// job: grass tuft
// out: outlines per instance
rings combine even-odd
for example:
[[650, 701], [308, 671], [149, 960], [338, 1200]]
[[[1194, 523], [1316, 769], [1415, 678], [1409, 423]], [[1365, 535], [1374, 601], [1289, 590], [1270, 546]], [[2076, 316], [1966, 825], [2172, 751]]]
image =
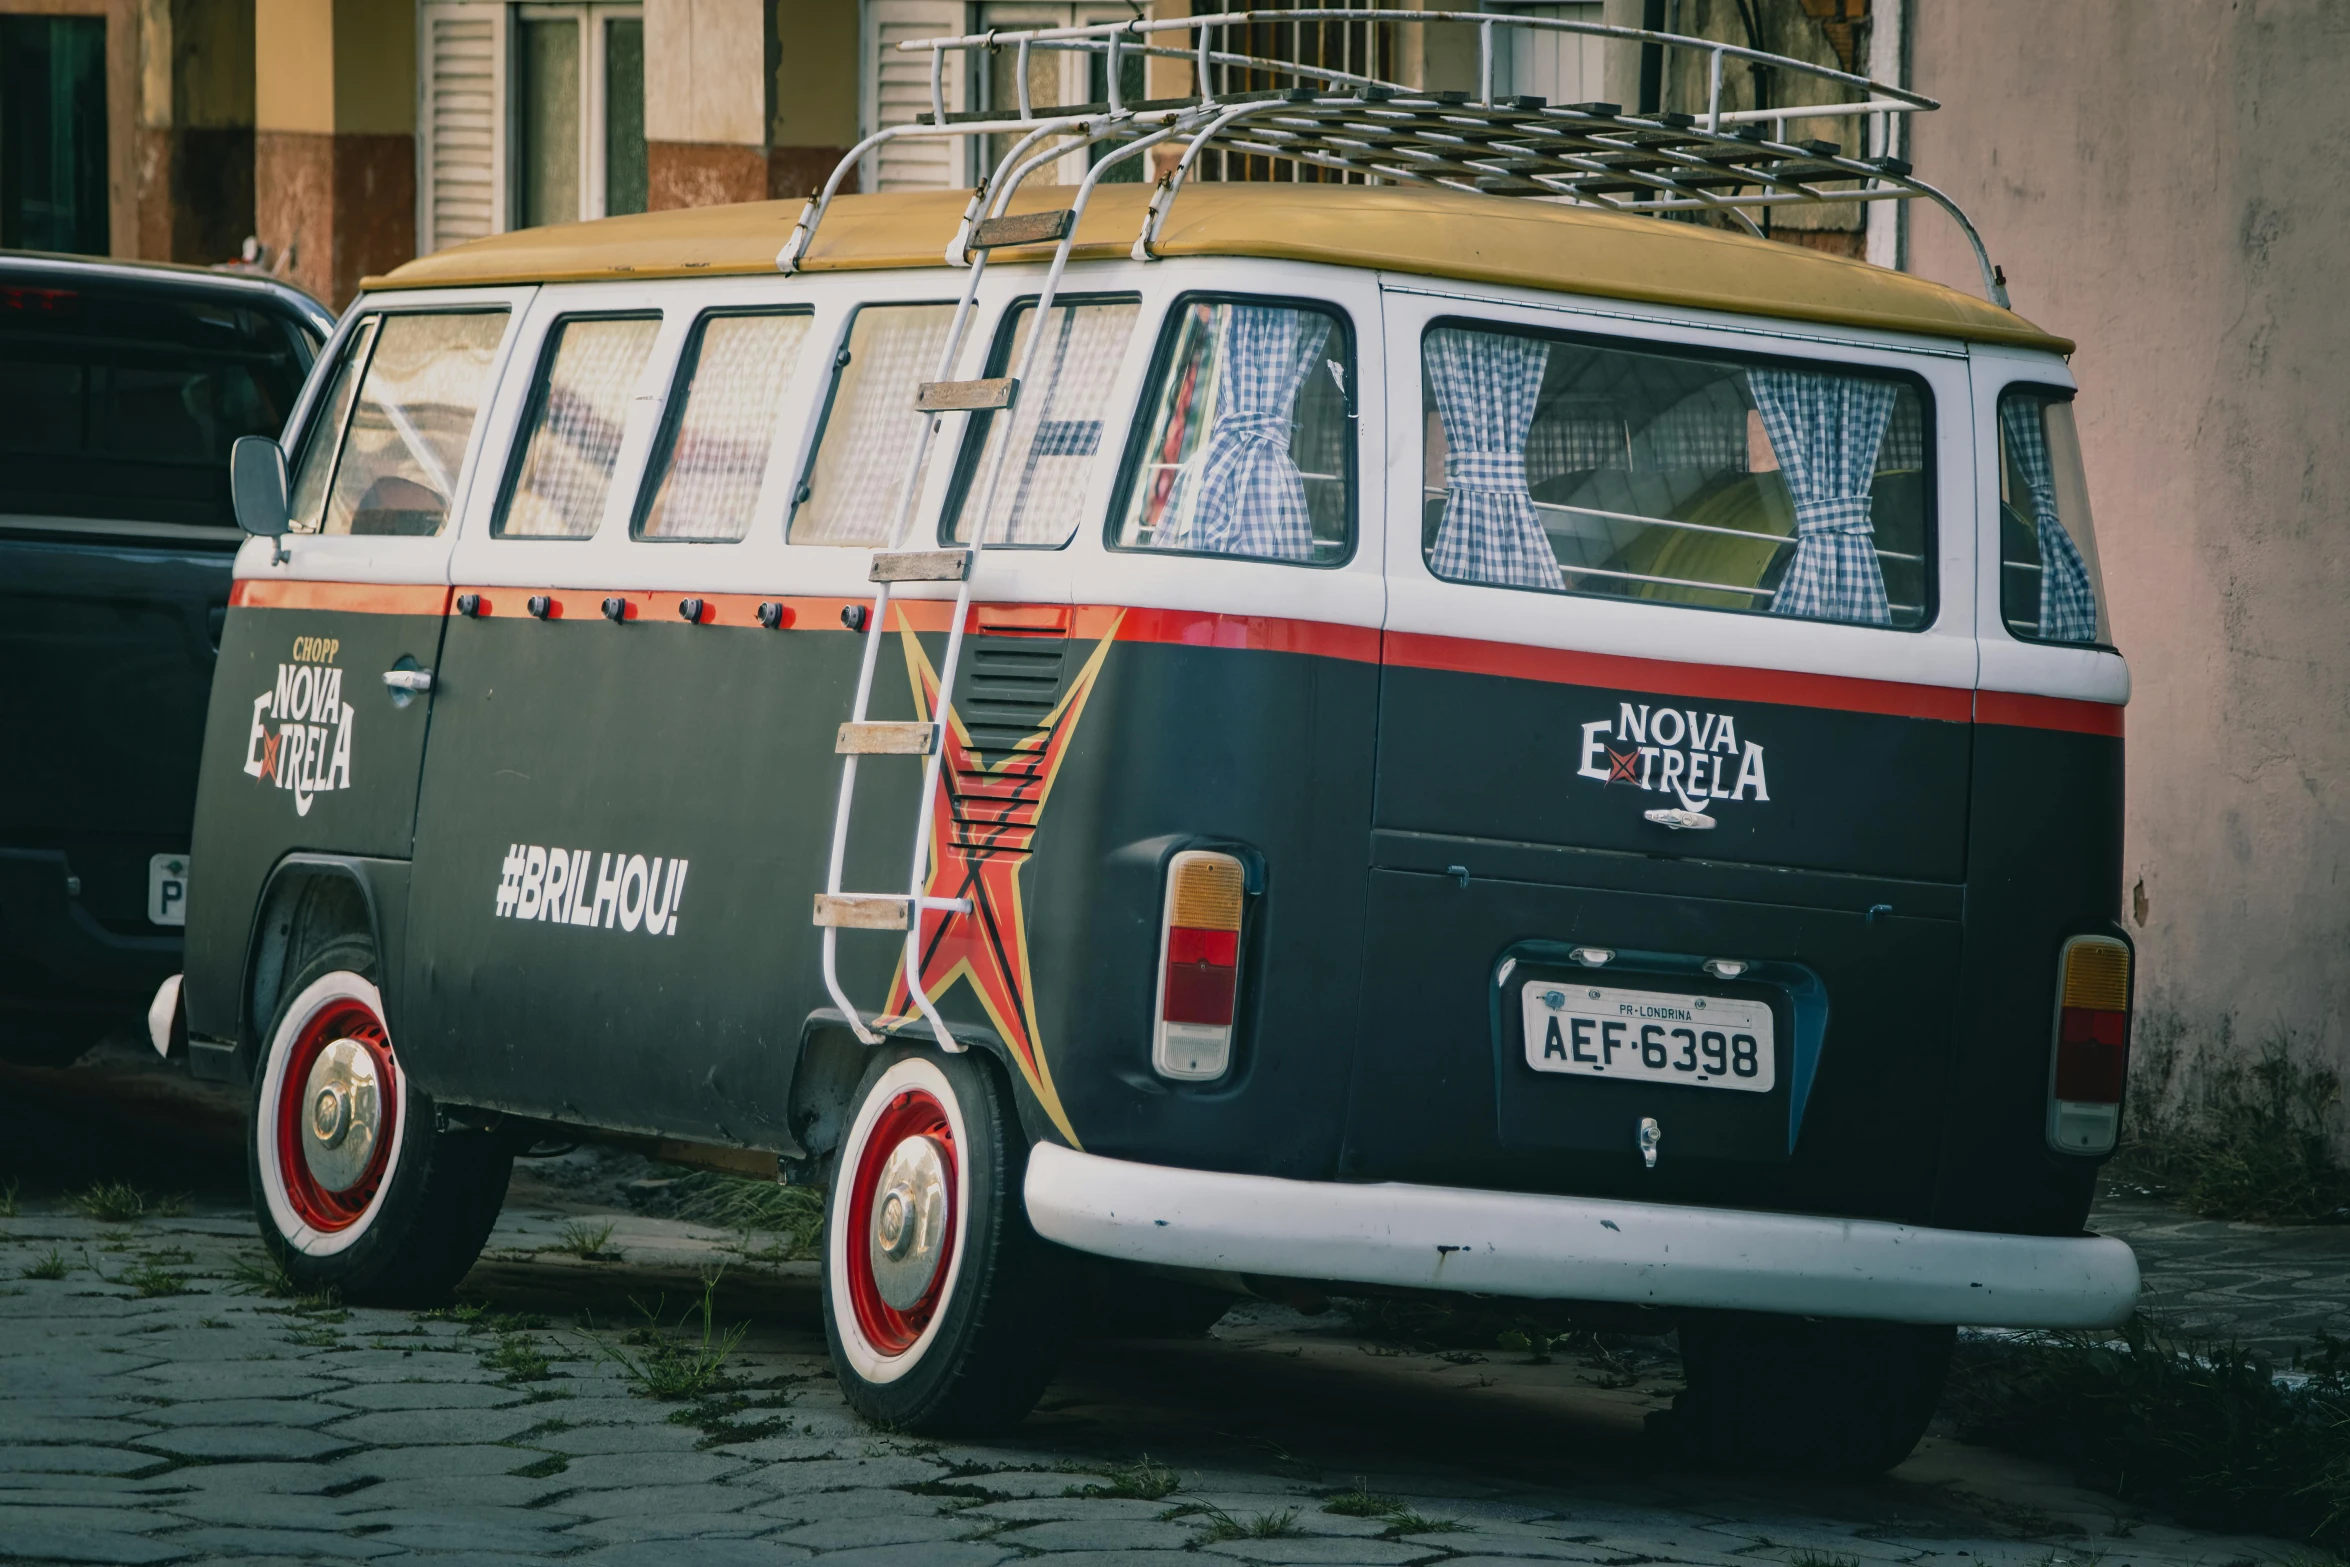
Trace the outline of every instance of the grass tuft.
[[1162, 1500], [1173, 1493], [1180, 1483], [1177, 1473], [1171, 1467], [1155, 1463], [1145, 1453], [1133, 1464], [1111, 1466], [1103, 1471], [1108, 1483], [1069, 1488], [1065, 1494], [1073, 1497], [1134, 1499], [1152, 1501]]
[[[1469, 1532], [1470, 1526], [1458, 1520], [1443, 1518], [1432, 1518], [1408, 1509], [1401, 1509], [1389, 1514], [1389, 1526], [1386, 1532], [1391, 1537], [1406, 1537], [1429, 1534]], [[1856, 1562], [1848, 1567], [1859, 1567]]]
[[21, 1276], [27, 1279], [51, 1281], [62, 1280], [69, 1273], [69, 1265], [59, 1248], [53, 1247], [44, 1257], [21, 1270]]
[[548, 1380], [552, 1376], [550, 1359], [527, 1335], [511, 1334], [500, 1338], [496, 1348], [481, 1355], [480, 1362], [485, 1369], [499, 1373], [503, 1380], [510, 1383]]
[[2205, 1066], [2192, 1091], [2177, 1097], [2169, 1091], [2177, 1070], [2177, 1050], [2154, 1049], [2133, 1087], [2127, 1137], [2107, 1171], [2108, 1179], [2171, 1199], [2201, 1217], [2278, 1224], [2350, 1221], [2350, 1173], [2333, 1156], [2331, 1132], [2341, 1110], [2342, 1082], [2333, 1070], [2296, 1061], [2283, 1039], [2271, 1040], [2255, 1061], [2231, 1060]]
[[0, 1184], [0, 1218], [15, 1218], [19, 1216], [18, 1200], [19, 1182], [14, 1179]]
[[133, 1222], [146, 1217], [169, 1217], [184, 1214], [188, 1209], [188, 1198], [183, 1194], [150, 1198], [128, 1182], [111, 1181], [98, 1183], [70, 1197], [70, 1205], [83, 1216], [105, 1222]]
[[299, 1296], [299, 1288], [280, 1259], [275, 1254], [265, 1251], [258, 1257], [240, 1256], [233, 1265], [233, 1278], [240, 1291], [274, 1298], [289, 1299]]
[[1370, 1492], [1359, 1477], [1354, 1490], [1335, 1495], [1325, 1500], [1322, 1510], [1327, 1513], [1353, 1517], [1386, 1517], [1400, 1510], [1404, 1505], [1399, 1498]]
[[[702, 1397], [730, 1390], [734, 1382], [725, 1369], [726, 1361], [749, 1330], [747, 1321], [726, 1330], [717, 1330], [714, 1321], [715, 1290], [721, 1274], [705, 1275], [702, 1301], [683, 1312], [674, 1330], [662, 1326], [662, 1299], [649, 1308], [631, 1299], [644, 1318], [644, 1325], [631, 1332], [627, 1340], [638, 1352], [590, 1341], [595, 1353], [617, 1365], [644, 1397], [672, 1401]], [[693, 1337], [689, 1325], [698, 1310], [700, 1321], [699, 1338]]]
[[1857, 1557], [1806, 1549], [1793, 1551], [1786, 1559], [1789, 1567], [1861, 1567]]
[[2083, 1482], [2135, 1502], [2152, 1503], [2196, 1527], [2287, 1534], [2336, 1550], [2350, 1544], [2350, 1341], [2324, 1335], [2295, 1378], [2280, 1379], [2269, 1362], [2237, 1346], [2194, 1339], [2142, 1314], [2124, 1328], [2119, 1341], [2061, 1334], [1965, 1346], [1943, 1403], [1964, 1439], [2068, 1465]]
[[189, 1276], [160, 1266], [151, 1260], [119, 1275], [116, 1281], [133, 1287], [141, 1298], [155, 1298], [176, 1296], [191, 1293]]
[[1288, 1538], [1302, 1536], [1305, 1532], [1296, 1524], [1300, 1509], [1292, 1508], [1277, 1513], [1271, 1512], [1257, 1513], [1244, 1521], [1221, 1509], [1211, 1505], [1200, 1508], [1200, 1515], [1207, 1520], [1208, 1528], [1200, 1538], [1203, 1544], [1242, 1539]]
[[614, 1256], [604, 1250], [616, 1228], [614, 1222], [573, 1219], [565, 1222], [560, 1230], [558, 1243], [550, 1249], [568, 1253], [588, 1262]]
[[775, 1238], [771, 1246], [753, 1250], [761, 1259], [792, 1260], [814, 1257], [823, 1226], [823, 1189], [705, 1171], [687, 1171], [670, 1180], [648, 1204], [648, 1210], [690, 1222]]

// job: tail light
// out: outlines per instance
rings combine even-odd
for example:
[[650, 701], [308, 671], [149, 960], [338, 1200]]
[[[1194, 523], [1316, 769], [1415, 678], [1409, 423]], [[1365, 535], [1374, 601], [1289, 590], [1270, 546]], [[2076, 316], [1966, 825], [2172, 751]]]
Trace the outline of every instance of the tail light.
[[2132, 960], [2129, 946], [2116, 938], [2085, 936], [2068, 941], [2061, 956], [2048, 1129], [2048, 1141], [2059, 1152], [2096, 1155], [2110, 1152], [2116, 1141], [2126, 1076]]
[[1221, 852], [1190, 850], [1175, 854], [1168, 869], [1164, 909], [1153, 1062], [1162, 1077], [1208, 1081], [1228, 1071], [1235, 1016], [1245, 878], [1240, 860]]

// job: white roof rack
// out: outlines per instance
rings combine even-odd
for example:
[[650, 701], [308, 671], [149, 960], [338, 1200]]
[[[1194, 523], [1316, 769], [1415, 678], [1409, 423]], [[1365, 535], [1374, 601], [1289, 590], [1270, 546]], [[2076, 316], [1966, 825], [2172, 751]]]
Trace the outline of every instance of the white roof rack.
[[[1108, 168], [1164, 144], [1182, 151], [1160, 177], [1132, 254], [1146, 261], [1178, 193], [1204, 151], [1222, 150], [1389, 183], [1420, 184], [1644, 214], [1715, 212], [1758, 234], [1757, 209], [1925, 198], [1947, 211], [1969, 240], [1991, 301], [2008, 306], [2004, 280], [1963, 211], [1895, 155], [1897, 117], [1936, 110], [1937, 100], [1866, 77], [1716, 40], [1592, 23], [1480, 12], [1353, 8], [1254, 11], [915, 40], [898, 49], [929, 54], [931, 110], [912, 123], [884, 128], [849, 150], [776, 257], [780, 270], [795, 271], [839, 187], [870, 151], [892, 140], [1011, 136], [1015, 143], [976, 192], [945, 259], [968, 266], [983, 225], [1003, 217], [1012, 193], [1033, 173], [1083, 147], [1101, 147], [1071, 212]], [[1706, 113], [1626, 113], [1619, 104], [1559, 104], [1494, 92], [1501, 30], [1589, 35], [1613, 43], [1703, 59], [1709, 88]], [[1255, 56], [1222, 48], [1237, 28], [1304, 23], [1470, 26], [1478, 30], [1478, 91], [1433, 92], [1320, 65]], [[944, 90], [948, 54], [1016, 50], [1014, 111], [949, 112]], [[1038, 50], [1100, 55], [1108, 102], [1038, 108], [1028, 100], [1029, 58]], [[1723, 109], [1725, 68], [1738, 61], [1853, 95], [1846, 101], [1732, 111]], [[1119, 69], [1126, 54], [1190, 63], [1197, 96], [1125, 102]], [[1790, 122], [1838, 119], [1856, 126], [1857, 146], [1788, 138]], [[1236, 73], [1289, 85], [1230, 94], [1213, 90]]]

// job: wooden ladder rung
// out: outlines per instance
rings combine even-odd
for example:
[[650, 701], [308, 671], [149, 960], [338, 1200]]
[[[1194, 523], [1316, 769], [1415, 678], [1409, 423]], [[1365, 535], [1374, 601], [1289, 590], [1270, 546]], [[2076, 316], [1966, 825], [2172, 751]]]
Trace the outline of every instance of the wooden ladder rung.
[[815, 894], [813, 923], [819, 927], [902, 931], [907, 928], [910, 899], [904, 895], [862, 894], [820, 894]]
[[1056, 242], [1069, 233], [1075, 218], [1073, 209], [1016, 214], [982, 221], [974, 229], [970, 243], [974, 250]]
[[938, 731], [935, 724], [922, 722], [885, 722], [868, 721], [841, 723], [836, 738], [836, 755], [891, 755], [926, 756], [935, 749]]
[[962, 581], [968, 575], [971, 553], [964, 549], [914, 551], [877, 551], [873, 557], [868, 580], [879, 583], [927, 581]]
[[1007, 409], [1012, 406], [1018, 387], [1017, 378], [1008, 376], [973, 380], [920, 383], [916, 410], [924, 412], [981, 411]]

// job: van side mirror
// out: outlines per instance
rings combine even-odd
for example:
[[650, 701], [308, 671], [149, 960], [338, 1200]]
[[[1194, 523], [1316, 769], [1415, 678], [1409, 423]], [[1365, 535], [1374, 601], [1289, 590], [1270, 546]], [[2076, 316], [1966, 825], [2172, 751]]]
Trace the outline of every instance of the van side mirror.
[[250, 435], [239, 438], [232, 447], [230, 469], [233, 506], [238, 525], [248, 534], [260, 537], [281, 538], [291, 529], [284, 453], [276, 441], [266, 436]]

